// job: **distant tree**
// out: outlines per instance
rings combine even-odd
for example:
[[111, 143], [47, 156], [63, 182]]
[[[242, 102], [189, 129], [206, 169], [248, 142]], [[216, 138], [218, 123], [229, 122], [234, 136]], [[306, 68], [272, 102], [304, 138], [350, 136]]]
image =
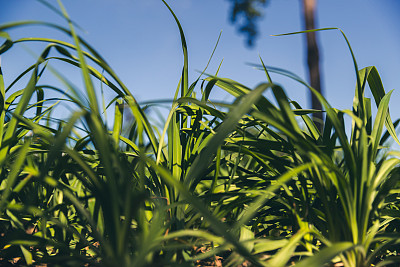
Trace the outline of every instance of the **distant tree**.
[[262, 9], [267, 5], [267, 0], [228, 0], [232, 3], [231, 12], [231, 23], [239, 23], [239, 31], [247, 36], [247, 43], [249, 46], [253, 46], [255, 38], [257, 37], [258, 31], [256, 22], [263, 16]]
[[[247, 44], [252, 47], [258, 34], [257, 22], [263, 15], [262, 10], [270, 0], [227, 0], [231, 2], [231, 23], [239, 23], [239, 29], [243, 34], [247, 35]], [[322, 93], [320, 74], [319, 57], [319, 50], [315, 32], [310, 32], [306, 34], [307, 56], [307, 62], [310, 85], [319, 92]], [[315, 17], [316, 4], [317, 0], [301, 0], [303, 8], [302, 12], [304, 20], [304, 28], [308, 30], [316, 28]], [[312, 117], [321, 131], [323, 124], [323, 118], [322, 113], [314, 113]], [[313, 109], [321, 110], [322, 108], [321, 104], [315, 96], [311, 93], [311, 105]]]

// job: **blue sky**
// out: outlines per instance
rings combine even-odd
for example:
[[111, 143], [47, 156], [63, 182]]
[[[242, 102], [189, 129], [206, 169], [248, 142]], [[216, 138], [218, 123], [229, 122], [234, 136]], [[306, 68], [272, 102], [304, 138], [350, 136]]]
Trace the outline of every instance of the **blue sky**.
[[[183, 61], [178, 30], [173, 18], [160, 0], [63, 0], [70, 15], [85, 31], [79, 32], [109, 63], [139, 101], [172, 98], [179, 80]], [[189, 51], [190, 76], [193, 81], [206, 64], [221, 30], [223, 35], [207, 73], [214, 73], [222, 59], [224, 59], [219, 76], [231, 78], [248, 86], [253, 87], [266, 80], [263, 72], [254, 69], [245, 63], [259, 63], [259, 54], [267, 65], [283, 68], [293, 72], [306, 80], [304, 35], [273, 37], [269, 35], [302, 30], [302, 21], [300, 0], [271, 0], [265, 11], [265, 17], [259, 24], [260, 34], [254, 48], [250, 49], [245, 46], [245, 40], [229, 22], [229, 2], [225, 0], [169, 0], [168, 2], [180, 20], [186, 35]], [[400, 20], [398, 16], [400, 9], [399, 0], [318, 0], [317, 21], [319, 27], [340, 27], [346, 34], [351, 44], [360, 68], [375, 65], [380, 73], [386, 90], [396, 89], [393, 94], [390, 107], [393, 119], [400, 117], [400, 59]], [[338, 31], [319, 32], [319, 40], [322, 62], [322, 79], [326, 97], [335, 108], [351, 109], [355, 85], [355, 75], [351, 57], [344, 40]], [[64, 20], [34, 0], [0, 0], [2, 7], [0, 11], [0, 23], [19, 20], [43, 20], [65, 25]], [[2, 66], [7, 84], [35, 60], [23, 47], [19, 46], [2, 55]], [[274, 81], [283, 85], [288, 95], [305, 107], [308, 107], [308, 93], [305, 88], [283, 77], [273, 76]], [[69, 39], [52, 30], [48, 30], [42, 27], [29, 27], [10, 31], [12, 38], [27, 37], [49, 37]], [[212, 94], [217, 98], [227, 99], [222, 92], [217, 91]], [[29, 48], [38, 53], [43, 46], [35, 44]], [[71, 75], [74, 83], [81, 86], [80, 78]], [[63, 68], [63, 73], [69, 75], [70, 67], [58, 66]]]

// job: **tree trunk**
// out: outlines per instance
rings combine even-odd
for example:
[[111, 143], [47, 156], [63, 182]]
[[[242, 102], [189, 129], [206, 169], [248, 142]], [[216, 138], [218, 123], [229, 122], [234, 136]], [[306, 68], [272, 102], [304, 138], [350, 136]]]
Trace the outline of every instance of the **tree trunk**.
[[[316, 37], [316, 32], [310, 32], [306, 34], [307, 46], [307, 61], [309, 73], [309, 80], [311, 87], [312, 87], [322, 94], [321, 82], [320, 77], [319, 55], [319, 51]], [[315, 18], [316, 0], [303, 0], [304, 15], [305, 27], [306, 30], [315, 29]], [[320, 131], [323, 127], [323, 115], [320, 111], [319, 113], [313, 113], [313, 120], [316, 124]], [[311, 93], [311, 103], [312, 109], [322, 110], [321, 104], [313, 93]]]

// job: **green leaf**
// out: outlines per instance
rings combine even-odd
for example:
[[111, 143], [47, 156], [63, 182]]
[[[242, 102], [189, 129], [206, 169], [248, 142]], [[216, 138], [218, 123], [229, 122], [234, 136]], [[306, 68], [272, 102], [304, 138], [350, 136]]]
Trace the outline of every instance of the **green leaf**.
[[267, 89], [271, 84], [261, 84], [255, 89], [246, 95], [241, 98], [239, 103], [229, 112], [224, 121], [220, 126], [213, 137], [209, 141], [206, 146], [199, 154], [196, 158], [187, 175], [189, 180], [189, 184], [194, 181], [200, 178], [201, 176], [207, 168], [214, 155], [218, 149], [223, 143], [224, 140], [230, 132], [234, 130], [238, 122], [242, 117], [246, 113], [247, 113], [254, 104], [260, 98], [263, 91]]
[[323, 266], [328, 263], [335, 257], [353, 248], [354, 248], [354, 244], [350, 242], [343, 242], [339, 243], [336, 243], [330, 246], [323, 249], [319, 252], [313, 256], [307, 258], [301, 261], [294, 266], [298, 267], [321, 266]]

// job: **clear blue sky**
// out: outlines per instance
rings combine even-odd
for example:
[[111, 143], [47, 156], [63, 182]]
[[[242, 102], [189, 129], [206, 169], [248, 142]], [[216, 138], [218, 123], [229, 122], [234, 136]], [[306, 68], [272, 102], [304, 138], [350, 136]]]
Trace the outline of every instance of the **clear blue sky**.
[[[85, 31], [78, 33], [100, 52], [139, 100], [172, 98], [179, 80], [183, 60], [178, 30], [172, 17], [160, 0], [63, 0], [70, 15]], [[205, 65], [221, 30], [222, 37], [208, 72], [214, 73], [222, 59], [224, 59], [219, 76], [231, 78], [248, 86], [253, 87], [266, 79], [262, 71], [255, 70], [245, 63], [259, 63], [259, 53], [267, 65], [275, 66], [289, 70], [306, 79], [304, 35], [273, 37], [269, 35], [302, 30], [302, 21], [300, 0], [271, 0], [265, 11], [265, 17], [260, 23], [260, 34], [255, 47], [250, 49], [245, 46], [245, 40], [229, 22], [229, 2], [225, 0], [169, 0], [168, 2], [180, 20], [187, 38], [189, 53], [190, 75], [193, 80]], [[380, 73], [386, 90], [396, 89], [391, 100], [391, 112], [394, 119], [400, 117], [400, 39], [400, 1], [396, 0], [318, 0], [317, 19], [318, 27], [340, 27], [346, 34], [350, 41], [360, 68], [375, 65]], [[342, 109], [351, 109], [355, 85], [355, 75], [350, 55], [344, 40], [337, 31], [319, 32], [319, 42], [321, 49], [323, 86], [327, 97], [333, 106]], [[34, 0], [1, 0], [0, 23], [19, 20], [44, 20], [66, 25], [61, 18]], [[8, 84], [35, 59], [23, 48], [18, 47], [2, 55], [2, 67]], [[308, 103], [308, 93], [305, 88], [287, 79], [273, 76], [276, 81], [283, 85], [288, 95], [306, 107]], [[31, 27], [23, 29], [17, 29], [10, 32], [13, 38], [24, 37], [45, 37], [66, 38], [53, 31], [49, 31], [41, 27]], [[42, 46], [35, 44], [32, 49], [38, 52]], [[82, 81], [74, 77], [75, 84], [80, 85]], [[224, 97], [222, 93], [215, 92], [215, 97]], [[67, 76], [71, 68], [65, 68], [64, 72]]]

